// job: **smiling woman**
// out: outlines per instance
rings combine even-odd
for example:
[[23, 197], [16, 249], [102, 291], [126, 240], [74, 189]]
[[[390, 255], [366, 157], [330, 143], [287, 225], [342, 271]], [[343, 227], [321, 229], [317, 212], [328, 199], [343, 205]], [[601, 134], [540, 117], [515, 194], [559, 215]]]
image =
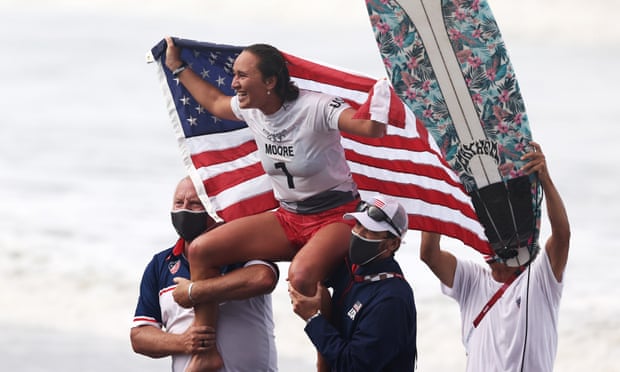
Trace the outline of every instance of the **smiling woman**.
[[[300, 90], [291, 80], [284, 57], [275, 47], [265, 44], [253, 44], [242, 51], [236, 58], [232, 67], [234, 96], [228, 96], [188, 67], [181, 70], [176, 77], [202, 107], [220, 119], [246, 122], [254, 136], [262, 166], [269, 178], [280, 207], [276, 210], [238, 218], [200, 236], [191, 243], [189, 253], [192, 281], [203, 280], [218, 275], [220, 265], [257, 259], [291, 261], [288, 274], [288, 282], [302, 294], [313, 295], [318, 281], [324, 280], [345, 257], [352, 223], [342, 219], [345, 213], [354, 210], [359, 200], [359, 194], [344, 154], [340, 131], [367, 137], [382, 137], [386, 130], [385, 123], [362, 119], [352, 119], [355, 110], [338, 97], [307, 90]], [[213, 349], [204, 354], [195, 354], [189, 366], [190, 370], [217, 370], [223, 363], [217, 350]], [[217, 321], [217, 303], [203, 303], [194, 306], [197, 324], [214, 326]], [[166, 37], [165, 64], [170, 71], [177, 71], [187, 63], [181, 59], [181, 49], [176, 46], [172, 38]], [[320, 167], [321, 172], [307, 172]]]

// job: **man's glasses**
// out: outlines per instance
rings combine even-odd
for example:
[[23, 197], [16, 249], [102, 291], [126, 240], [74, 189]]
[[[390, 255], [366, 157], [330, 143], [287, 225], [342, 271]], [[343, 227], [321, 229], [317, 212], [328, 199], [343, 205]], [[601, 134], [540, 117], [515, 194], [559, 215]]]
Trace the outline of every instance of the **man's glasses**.
[[397, 233], [399, 238], [402, 234], [401, 229], [397, 227], [389, 216], [380, 208], [370, 204], [364, 201], [361, 201], [358, 206], [357, 209], [358, 212], [366, 212], [368, 216], [377, 222], [382, 222], [384, 221], [390, 225]]

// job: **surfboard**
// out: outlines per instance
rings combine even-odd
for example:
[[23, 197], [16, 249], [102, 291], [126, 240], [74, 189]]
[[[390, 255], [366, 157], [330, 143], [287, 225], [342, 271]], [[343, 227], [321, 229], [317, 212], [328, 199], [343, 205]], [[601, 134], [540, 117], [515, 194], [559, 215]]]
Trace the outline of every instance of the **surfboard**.
[[366, 0], [367, 9], [376, 40], [389, 78], [397, 94], [424, 124], [439, 146], [448, 163], [457, 174], [471, 198], [490, 245], [498, 257], [511, 266], [527, 264], [539, 250], [537, 241], [540, 227], [542, 190], [535, 177], [523, 174], [521, 156], [529, 149], [528, 145], [532, 138], [523, 98], [507, 50], [496, 21], [486, 0]]

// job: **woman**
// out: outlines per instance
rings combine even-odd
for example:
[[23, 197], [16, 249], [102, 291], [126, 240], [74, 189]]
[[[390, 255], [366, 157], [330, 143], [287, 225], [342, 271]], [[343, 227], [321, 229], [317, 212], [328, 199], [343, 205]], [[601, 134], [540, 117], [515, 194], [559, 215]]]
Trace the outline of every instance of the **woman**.
[[[358, 191], [345, 158], [340, 135], [341, 130], [352, 134], [373, 137], [382, 137], [386, 130], [385, 125], [376, 121], [352, 119], [355, 111], [340, 98], [298, 89], [291, 80], [283, 55], [272, 46], [261, 44], [252, 45], [242, 51], [234, 62], [232, 87], [236, 92], [235, 96], [227, 96], [192, 71], [180, 58], [180, 49], [167, 37], [166, 65], [204, 108], [216, 116], [227, 120], [244, 120], [253, 132], [258, 148], [262, 165], [272, 182], [275, 195], [280, 204], [278, 210], [236, 219], [195, 239], [190, 246], [189, 255], [192, 282], [212, 277], [219, 274], [219, 266], [234, 262], [242, 262], [254, 259], [291, 261], [288, 276], [289, 283], [298, 291], [309, 296], [314, 295], [317, 281], [323, 280], [346, 255], [352, 224], [341, 217], [346, 213], [354, 211], [359, 201]], [[208, 353], [194, 356], [189, 371], [202, 371], [217, 370], [222, 364], [216, 349]], [[215, 303], [195, 304], [196, 322], [202, 325], [214, 325], [217, 319], [217, 308]], [[189, 287], [178, 287], [177, 291], [190, 291]]]

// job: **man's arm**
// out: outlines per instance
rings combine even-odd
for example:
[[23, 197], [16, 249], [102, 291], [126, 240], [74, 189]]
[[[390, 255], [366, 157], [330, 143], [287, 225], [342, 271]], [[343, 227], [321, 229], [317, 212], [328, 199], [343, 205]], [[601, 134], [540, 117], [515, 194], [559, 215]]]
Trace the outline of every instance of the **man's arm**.
[[169, 333], [157, 327], [149, 325], [142, 325], [131, 329], [130, 334], [131, 343], [134, 352], [148, 356], [152, 358], [160, 358], [170, 356], [176, 354], [191, 354], [205, 351], [215, 345], [215, 332], [211, 327], [203, 326], [190, 326], [183, 334], [175, 334]]
[[452, 289], [457, 262], [455, 257], [450, 253], [440, 249], [440, 234], [422, 231], [421, 236], [420, 257], [443, 284]]
[[[378, 371], [383, 369], [390, 360], [403, 349], [411, 345], [412, 327], [415, 327], [415, 309], [411, 309], [403, 299], [396, 296], [387, 296], [375, 304], [365, 304], [362, 308], [363, 315], [357, 314], [356, 319], [357, 325], [351, 337], [345, 337], [323, 315], [312, 318], [306, 325], [304, 329], [313, 344], [323, 358], [323, 362], [318, 364], [320, 371], [328, 371], [330, 365], [337, 371]], [[301, 309], [294, 305], [294, 310], [302, 319], [306, 317], [308, 312], [302, 315]], [[316, 305], [320, 302], [309, 298], [293, 300], [311, 301]], [[296, 292], [291, 298], [299, 296], [305, 297]]]
[[173, 296], [176, 302], [180, 305], [187, 308], [192, 307], [197, 303], [214, 302], [220, 303], [233, 300], [242, 300], [272, 292], [276, 285], [278, 280], [277, 269], [262, 263], [256, 263], [232, 271], [227, 274], [204, 280], [193, 282], [191, 290], [191, 300], [189, 297], [189, 286], [192, 282], [183, 278], [174, 278], [177, 285], [173, 292]]
[[[326, 287], [323, 286], [321, 282], [317, 282], [317, 286], [314, 297], [305, 296], [296, 290], [289, 282], [288, 290], [294, 312], [303, 320], [307, 323], [317, 317], [322, 316], [327, 320], [331, 319], [331, 297], [329, 292]], [[317, 372], [327, 372], [332, 371], [328, 361], [317, 349]]]
[[539, 144], [532, 142], [530, 143], [536, 151], [530, 152], [523, 156], [523, 159], [528, 161], [523, 169], [529, 174], [536, 172], [544, 191], [548, 217], [551, 225], [551, 235], [545, 244], [545, 248], [548, 255], [555, 278], [558, 282], [562, 281], [563, 273], [567, 263], [570, 239], [570, 226], [567, 213], [562, 199], [551, 178], [548, 171], [544, 154]]

